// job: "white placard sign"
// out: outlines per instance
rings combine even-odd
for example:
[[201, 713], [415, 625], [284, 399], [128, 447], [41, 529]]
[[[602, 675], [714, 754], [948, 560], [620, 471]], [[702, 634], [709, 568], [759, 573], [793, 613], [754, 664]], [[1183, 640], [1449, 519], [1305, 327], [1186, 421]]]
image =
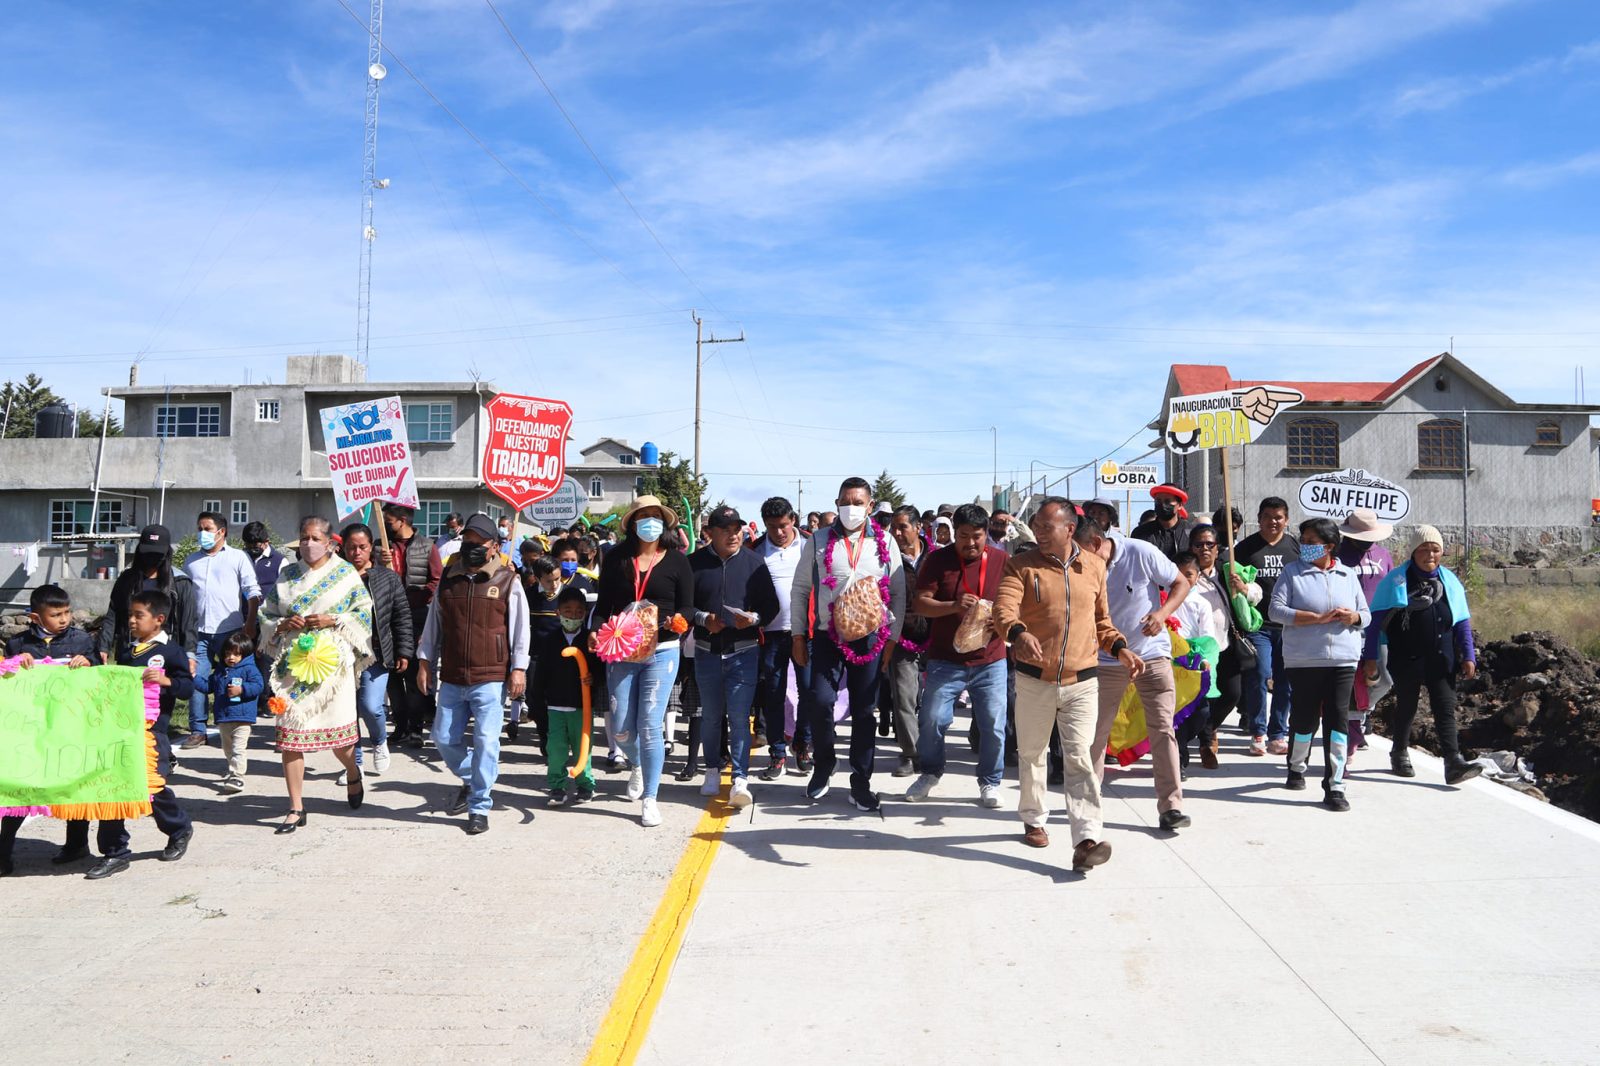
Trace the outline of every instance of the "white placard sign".
[[521, 512], [527, 520], [547, 530], [553, 527], [566, 527], [579, 519], [586, 509], [588, 497], [580, 483], [573, 477], [567, 475], [552, 495], [529, 505]]
[[1298, 496], [1301, 511], [1308, 515], [1328, 517], [1342, 520], [1355, 510], [1365, 508], [1373, 510], [1380, 522], [1391, 524], [1402, 521], [1409, 513], [1411, 506], [1409, 495], [1401, 486], [1361, 469], [1347, 468], [1342, 470], [1316, 475], [1302, 482]]
[[396, 395], [320, 410], [332, 486], [340, 522], [369, 504], [394, 503], [413, 508], [419, 504], [402, 402]]
[[1108, 491], [1123, 492], [1152, 488], [1161, 483], [1160, 470], [1156, 465], [1142, 465], [1120, 464], [1108, 460], [1100, 466], [1097, 472], [1097, 487]]

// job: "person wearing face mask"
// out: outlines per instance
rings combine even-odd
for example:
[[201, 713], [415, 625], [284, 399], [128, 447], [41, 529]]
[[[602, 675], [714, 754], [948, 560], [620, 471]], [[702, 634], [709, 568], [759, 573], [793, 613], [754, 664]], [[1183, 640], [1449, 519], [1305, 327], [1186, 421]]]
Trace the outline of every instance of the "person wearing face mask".
[[[558, 626], [535, 641], [533, 648], [535, 663], [527, 697], [536, 714], [550, 723], [551, 732], [547, 757], [547, 777], [549, 804], [557, 807], [569, 801], [583, 803], [592, 799], [596, 790], [591, 761], [577, 765], [579, 754], [585, 751], [584, 733], [592, 730], [591, 707], [604, 688], [604, 663], [586, 650], [588, 639], [588, 602], [581, 592], [564, 588], [556, 599]], [[574, 648], [587, 659], [587, 670], [568, 651]], [[586, 699], [585, 686], [591, 691]]]
[[[419, 689], [437, 694], [432, 734], [442, 760], [462, 783], [449, 807], [449, 814], [468, 813], [467, 834], [475, 835], [487, 831], [493, 788], [498, 776], [500, 739], [505, 713], [501, 694], [516, 702], [524, 696], [530, 655], [530, 612], [524, 589], [514, 570], [502, 561], [497, 528], [484, 514], [470, 516], [462, 534], [462, 547], [444, 570], [417, 649]], [[468, 718], [473, 721], [470, 748], [467, 741]]]
[[1171, 561], [1180, 553], [1188, 550], [1189, 537], [1194, 525], [1183, 506], [1187, 501], [1187, 493], [1172, 484], [1162, 484], [1151, 489], [1154, 514], [1152, 518], [1136, 527], [1130, 535], [1135, 539], [1151, 543]]
[[332, 553], [332, 525], [322, 517], [308, 516], [300, 521], [297, 561], [285, 568], [261, 611], [263, 643], [272, 660], [272, 684], [283, 709], [277, 719], [277, 746], [282, 755], [290, 808], [276, 832], [289, 834], [307, 823], [302, 796], [305, 752], [332, 750], [347, 773], [347, 801], [353, 810], [363, 805], [364, 785], [353, 753], [358, 740], [358, 678], [372, 663], [373, 600], [355, 567]]
[[1411, 558], [1380, 581], [1372, 603], [1372, 618], [1363, 647], [1364, 672], [1369, 684], [1377, 682], [1385, 648], [1394, 683], [1395, 703], [1390, 717], [1391, 771], [1399, 777], [1415, 777], [1408, 751], [1420, 693], [1426, 688], [1448, 785], [1456, 785], [1479, 775], [1481, 767], [1466, 762], [1459, 751], [1455, 677], [1471, 680], [1477, 676], [1476, 653], [1465, 589], [1454, 573], [1442, 566], [1443, 540], [1435, 526], [1422, 525], [1413, 530]]
[[[811, 666], [815, 767], [806, 793], [814, 802], [825, 797], [836, 762], [834, 709], [840, 689], [847, 689], [849, 713], [852, 719], [850, 750], [850, 801], [859, 811], [878, 811], [880, 798], [869, 788], [874, 767], [876, 711], [884, 661], [893, 661], [895, 643], [900, 639], [908, 599], [900, 550], [886, 531], [867, 521], [872, 502], [870, 484], [864, 479], [852, 476], [840, 485], [836, 523], [814, 535], [796, 572], [791, 592], [791, 611], [793, 618], [810, 617], [814, 636], [809, 645], [801, 632], [793, 635], [792, 661]], [[836, 608], [843, 602], [848, 614], [881, 600], [880, 629], [853, 640], [839, 636]], [[877, 595], [852, 593], [853, 586], [865, 581]]]
[[1363, 631], [1372, 618], [1357, 574], [1336, 557], [1342, 538], [1336, 523], [1326, 517], [1304, 521], [1300, 527], [1298, 559], [1286, 565], [1274, 584], [1267, 616], [1282, 627], [1283, 658], [1292, 693], [1286, 788], [1297, 791], [1306, 788], [1305, 774], [1319, 723], [1323, 730], [1325, 765], [1323, 781], [1324, 805], [1335, 812], [1351, 809], [1345, 793], [1349, 711], [1357, 665], [1363, 655]]
[[[1247, 754], [1254, 756], [1287, 754], [1292, 683], [1285, 670], [1283, 627], [1268, 617], [1257, 631], [1247, 635], [1256, 651], [1256, 667], [1246, 673], [1242, 691], [1244, 715], [1253, 737]], [[1299, 557], [1300, 543], [1288, 532], [1288, 503], [1280, 497], [1265, 497], [1258, 507], [1258, 531], [1238, 541], [1230, 561], [1255, 568], [1263, 605], [1270, 603], [1275, 582], [1286, 566]]]
[[625, 753], [632, 767], [627, 790], [627, 798], [640, 800], [640, 825], [649, 828], [661, 823], [656, 797], [665, 756], [665, 714], [682, 653], [679, 634], [672, 624], [677, 615], [687, 620], [694, 615], [694, 578], [687, 556], [664, 545], [665, 533], [678, 522], [676, 514], [656, 497], [648, 494], [637, 497], [620, 522], [626, 539], [603, 559], [594, 616], [597, 621], [612, 619], [632, 603], [647, 601], [655, 606], [658, 624], [656, 649], [645, 662], [610, 662], [605, 669], [609, 701], [608, 728]]
[[112, 587], [106, 612], [96, 638], [96, 650], [102, 663], [114, 662], [118, 651], [129, 643], [128, 611], [132, 594], [143, 591], [161, 591], [167, 596], [170, 606], [166, 627], [172, 642], [187, 651], [193, 673], [194, 665], [194, 593], [192, 581], [187, 574], [173, 566], [171, 533], [164, 525], [150, 525], [142, 529], [134, 550], [132, 566], [118, 576]]
[[269, 532], [265, 524], [255, 520], [245, 526], [242, 535], [246, 554], [250, 557], [256, 572], [258, 585], [264, 598], [277, 581], [282, 570], [290, 562], [289, 557], [271, 546]]
[[185, 560], [184, 569], [192, 581], [195, 595], [194, 678], [195, 691], [189, 703], [190, 734], [179, 748], [194, 749], [207, 744], [208, 695], [215, 651], [228, 634], [242, 629], [253, 641], [257, 634], [255, 617], [263, 600], [253, 561], [245, 552], [227, 545], [228, 520], [214, 512], [202, 512], [197, 519], [199, 549]]

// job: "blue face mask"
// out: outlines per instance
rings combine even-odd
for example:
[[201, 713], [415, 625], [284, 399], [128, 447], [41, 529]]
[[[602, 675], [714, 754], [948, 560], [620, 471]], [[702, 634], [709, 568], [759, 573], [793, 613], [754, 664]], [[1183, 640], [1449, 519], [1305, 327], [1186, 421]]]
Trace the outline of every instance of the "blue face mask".
[[576, 561], [565, 560], [560, 562], [560, 571], [563, 576], [569, 578], [575, 575], [578, 568], [578, 565]]
[[636, 525], [636, 532], [640, 540], [651, 543], [658, 541], [664, 532], [665, 526], [662, 519], [650, 517], [639, 519]]
[[198, 534], [198, 543], [200, 548], [207, 551], [211, 550], [217, 543], [217, 537], [215, 532], [210, 530], [201, 530]]
[[1300, 548], [1300, 557], [1302, 562], [1309, 564], [1314, 564], [1324, 558], [1327, 554], [1327, 545], [1318, 543], [1319, 544], [1303, 544]]

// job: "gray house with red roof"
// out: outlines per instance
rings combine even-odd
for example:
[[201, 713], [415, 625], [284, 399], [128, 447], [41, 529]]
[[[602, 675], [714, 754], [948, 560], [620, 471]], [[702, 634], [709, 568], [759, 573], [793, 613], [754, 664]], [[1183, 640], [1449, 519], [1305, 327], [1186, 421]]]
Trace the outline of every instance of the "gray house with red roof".
[[1254, 382], [1234, 379], [1226, 365], [1174, 364], [1170, 369], [1158, 424], [1164, 424], [1169, 398], [1261, 384], [1283, 385], [1303, 392], [1305, 402], [1283, 413], [1249, 445], [1166, 457], [1168, 478], [1190, 494], [1190, 512], [1207, 515], [1223, 504], [1223, 457], [1228, 461], [1233, 503], [1244, 513], [1249, 530], [1260, 499], [1275, 495], [1289, 502], [1293, 520], [1301, 519], [1297, 503], [1300, 486], [1310, 476], [1355, 467], [1405, 487], [1411, 498], [1411, 512], [1401, 525], [1435, 524], [1454, 546], [1468, 529], [1472, 545], [1501, 553], [1532, 544], [1590, 545], [1593, 541], [1592, 509], [1600, 495], [1600, 432], [1590, 429], [1597, 405], [1519, 403], [1448, 352], [1419, 363], [1394, 380], [1357, 382], [1303, 381]]

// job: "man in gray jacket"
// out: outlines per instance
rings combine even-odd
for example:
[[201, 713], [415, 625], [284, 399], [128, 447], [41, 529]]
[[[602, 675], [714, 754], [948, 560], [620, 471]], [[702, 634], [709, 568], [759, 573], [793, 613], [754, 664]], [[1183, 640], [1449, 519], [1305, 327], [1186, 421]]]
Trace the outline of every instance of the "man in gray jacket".
[[[791, 615], [794, 629], [792, 659], [797, 666], [811, 665], [815, 768], [806, 795], [818, 801], [829, 791], [829, 780], [836, 763], [834, 709], [841, 688], [847, 688], [852, 724], [849, 760], [851, 768], [850, 802], [861, 811], [878, 811], [881, 802], [870, 788], [875, 752], [875, 720], [882, 666], [890, 660], [901, 633], [907, 597], [902, 559], [893, 537], [868, 519], [872, 503], [870, 486], [864, 479], [855, 476], [841, 483], [836, 520], [813, 536], [796, 570], [791, 595]], [[879, 630], [854, 640], [840, 638], [834, 609], [856, 583], [868, 581], [879, 594], [887, 584], [888, 598]], [[809, 655], [802, 620], [810, 618], [815, 632]]]

